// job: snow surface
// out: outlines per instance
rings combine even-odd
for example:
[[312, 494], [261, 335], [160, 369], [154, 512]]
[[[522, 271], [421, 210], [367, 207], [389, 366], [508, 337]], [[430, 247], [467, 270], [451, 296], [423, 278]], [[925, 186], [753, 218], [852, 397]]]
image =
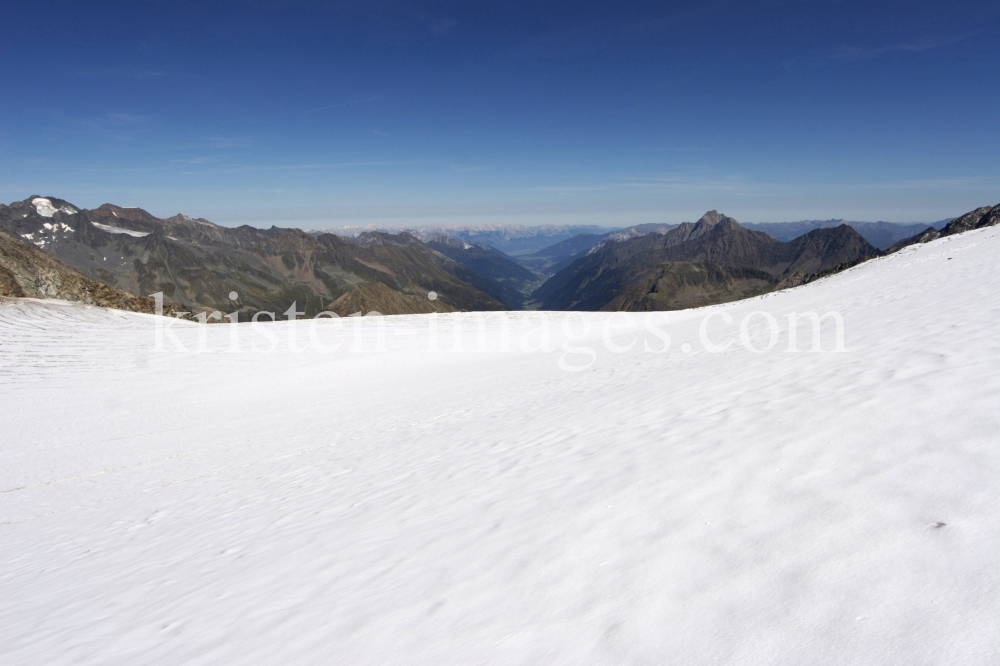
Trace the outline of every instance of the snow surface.
[[95, 222], [90, 222], [96, 227], [107, 232], [117, 234], [125, 234], [134, 237], [144, 237], [149, 235], [151, 233], [119, 228]]
[[[652, 320], [672, 337], [668, 352], [641, 319], [607, 314], [551, 315], [555, 352], [478, 352], [477, 314], [428, 315], [269, 324], [279, 343], [272, 352], [249, 350], [269, 343], [253, 326], [173, 324], [178, 341], [202, 351], [153, 350], [155, 318], [51, 301], [13, 300], [0, 306], [0, 664], [995, 664], [1000, 662], [1000, 445], [999, 228], [950, 237], [879, 259], [798, 289]], [[846, 353], [788, 353], [786, 314], [838, 310], [845, 321]], [[740, 341], [739, 324], [753, 311], [772, 313], [781, 328], [773, 350], [753, 354]], [[539, 323], [539, 314], [507, 315], [514, 350]], [[764, 315], [755, 315], [745, 341], [763, 350], [770, 338]], [[500, 317], [494, 314], [482, 337], [487, 349], [501, 347]], [[707, 351], [699, 336], [705, 316], [709, 344], [734, 343], [720, 354]], [[454, 323], [462, 323], [466, 351], [450, 351]], [[612, 344], [632, 350], [615, 354], [601, 338], [605, 324]], [[435, 324], [441, 352], [426, 351]], [[314, 340], [342, 348], [323, 354], [312, 345]], [[832, 319], [820, 340], [832, 350]], [[385, 351], [375, 351], [381, 326]]]

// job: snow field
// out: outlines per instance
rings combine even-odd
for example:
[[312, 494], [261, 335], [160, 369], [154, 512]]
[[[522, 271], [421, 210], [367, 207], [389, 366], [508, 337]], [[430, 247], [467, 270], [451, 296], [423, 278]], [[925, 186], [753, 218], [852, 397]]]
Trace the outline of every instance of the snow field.
[[[170, 327], [189, 351], [155, 350], [155, 318], [29, 298], [0, 304], [0, 658], [4, 664], [218, 663], [457, 664], [992, 664], [1000, 661], [999, 519], [1000, 279], [995, 272], [1000, 230], [989, 228], [915, 247], [800, 288], [738, 303], [667, 315], [671, 346], [665, 354], [640, 317], [551, 313], [552, 353], [522, 351], [520, 340], [537, 341], [538, 314], [509, 314], [512, 352], [477, 351], [476, 314], [437, 315], [439, 352], [427, 352], [431, 316], [269, 324], [279, 341], [270, 353], [251, 350], [269, 342], [242, 323], [234, 352], [229, 324]], [[787, 314], [833, 311], [844, 317], [845, 353], [787, 353]], [[753, 354], [740, 340], [739, 326], [751, 312], [768, 312], [780, 327], [777, 345]], [[751, 345], [765, 349], [770, 334], [762, 314], [746, 330]], [[714, 354], [701, 343], [701, 323], [715, 311], [706, 331], [714, 344], [734, 343]], [[470, 334], [461, 351], [450, 351], [455, 320]], [[500, 326], [491, 318], [484, 348], [500, 349]], [[613, 344], [633, 349], [615, 354], [602, 337], [610, 317]], [[342, 347], [326, 354], [310, 342], [310, 326], [324, 345]], [[825, 321], [823, 342], [832, 350], [832, 321]], [[374, 350], [381, 325], [385, 351]]]

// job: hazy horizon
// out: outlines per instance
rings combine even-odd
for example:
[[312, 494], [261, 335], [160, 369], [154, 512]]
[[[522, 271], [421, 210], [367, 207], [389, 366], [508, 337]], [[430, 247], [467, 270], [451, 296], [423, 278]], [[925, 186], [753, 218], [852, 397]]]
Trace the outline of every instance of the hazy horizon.
[[930, 224], [955, 217], [963, 211], [935, 219], [854, 219], [841, 215], [810, 215], [803, 211], [801, 216], [787, 219], [747, 219], [719, 207], [686, 212], [641, 211], [565, 210], [551, 209], [538, 212], [515, 210], [510, 207], [476, 208], [423, 207], [412, 209], [393, 207], [314, 209], [201, 210], [196, 212], [164, 208], [158, 209], [132, 202], [104, 201], [88, 204], [51, 193], [44, 194], [36, 192], [14, 200], [21, 200], [34, 195], [60, 198], [82, 208], [93, 209], [105, 203], [126, 207], [140, 208], [162, 219], [179, 214], [194, 218], [202, 218], [222, 226], [233, 227], [244, 225], [265, 228], [272, 226], [301, 228], [307, 230], [334, 230], [350, 228], [383, 227], [398, 229], [425, 227], [454, 227], [504, 224], [518, 226], [591, 226], [612, 229], [647, 224], [695, 222], [709, 210], [716, 210], [742, 223], [751, 224], [839, 220], [854, 222], [888, 222], [900, 224]]

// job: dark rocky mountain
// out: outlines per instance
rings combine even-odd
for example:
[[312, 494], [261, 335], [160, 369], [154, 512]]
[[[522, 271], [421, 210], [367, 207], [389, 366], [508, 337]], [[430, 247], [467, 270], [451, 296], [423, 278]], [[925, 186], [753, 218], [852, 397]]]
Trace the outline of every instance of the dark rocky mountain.
[[601, 309], [605, 311], [654, 311], [686, 309], [743, 299], [769, 292], [777, 288], [782, 279], [764, 271], [751, 268], [722, 268], [713, 264], [684, 262], [666, 262], [629, 285]]
[[[78, 302], [121, 310], [152, 314], [156, 311], [154, 299], [134, 295], [87, 277], [55, 258], [50, 256], [31, 244], [0, 231], [0, 297], [50, 298]], [[164, 306], [164, 314], [171, 314], [180, 308]]]
[[[743, 226], [752, 230], [764, 232], [779, 240], [787, 242], [816, 229], [825, 228], [833, 228], [846, 224], [854, 229], [876, 248], [884, 250], [900, 240], [924, 230], [928, 226], [924, 224], [904, 224], [884, 222], [860, 222], [835, 219], [837, 220], [816, 220], [782, 223], [744, 223]], [[948, 221], [941, 221], [930, 226], [942, 228]]]
[[900, 241], [891, 246], [888, 251], [890, 254], [910, 245], [929, 242], [938, 238], [952, 235], [972, 230], [1000, 224], [1000, 205], [992, 207], [982, 207], [952, 220], [939, 230], [932, 226], [913, 236]]
[[545, 310], [598, 310], [606, 306], [631, 284], [645, 277], [666, 262], [681, 262], [710, 264], [727, 269], [754, 269], [776, 276], [819, 273], [866, 256], [876, 256], [880, 252], [846, 224], [833, 229], [817, 229], [786, 244], [764, 233], [747, 229], [731, 218], [710, 210], [697, 224], [685, 223], [664, 233], [654, 233], [622, 241], [610, 241], [595, 251], [577, 260], [544, 283], [533, 295]]
[[511, 309], [522, 309], [527, 293], [541, 281], [535, 273], [516, 262], [502, 252], [485, 244], [468, 242], [452, 238], [442, 234], [434, 236], [425, 242], [428, 247], [467, 267], [479, 276], [479, 280], [467, 280], [473, 285], [492, 296]]
[[[468, 282], [481, 279], [467, 267], [431, 249], [409, 234], [363, 234], [357, 239], [345, 239], [331, 234], [309, 235], [296, 229], [225, 228], [207, 221], [179, 215], [162, 220], [138, 208], [122, 208], [106, 204], [92, 211], [79, 209], [61, 200], [49, 197], [32, 197], [0, 209], [0, 230], [27, 241], [93, 279], [141, 296], [162, 291], [166, 301], [194, 309], [218, 309], [224, 312], [284, 311], [294, 302], [309, 316], [321, 311], [359, 285], [379, 283], [398, 293], [423, 298], [432, 290], [439, 294], [440, 305], [460, 310], [507, 310], [501, 302]], [[364, 308], [363, 298], [383, 292], [360, 289], [350, 300], [363, 311], [377, 310], [383, 298]], [[234, 304], [228, 297], [233, 290], [240, 296]]]

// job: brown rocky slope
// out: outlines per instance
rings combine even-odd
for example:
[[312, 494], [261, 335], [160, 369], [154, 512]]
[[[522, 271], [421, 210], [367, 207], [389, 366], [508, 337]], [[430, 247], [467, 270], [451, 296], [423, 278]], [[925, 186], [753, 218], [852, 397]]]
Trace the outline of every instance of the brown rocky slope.
[[[153, 314], [155, 310], [154, 299], [146, 297], [140, 297], [89, 278], [31, 245], [0, 231], [0, 297], [22, 297], [66, 300], [120, 310]], [[168, 315], [177, 308], [167, 307]]]

